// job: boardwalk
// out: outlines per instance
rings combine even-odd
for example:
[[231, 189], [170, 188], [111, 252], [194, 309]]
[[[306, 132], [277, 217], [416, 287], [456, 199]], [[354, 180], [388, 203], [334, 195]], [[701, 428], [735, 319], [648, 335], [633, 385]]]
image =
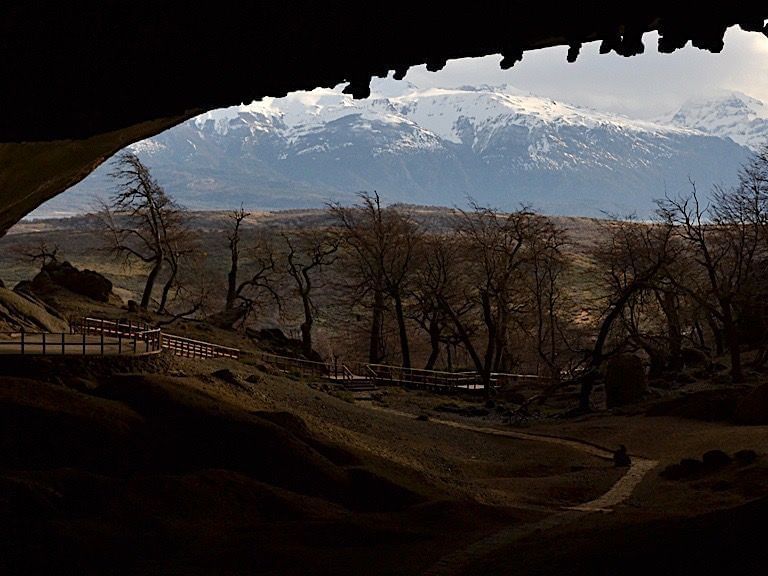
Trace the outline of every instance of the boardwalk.
[[0, 334], [0, 355], [35, 355], [56, 356], [79, 355], [141, 355], [156, 354], [166, 350], [175, 355], [200, 359], [222, 357], [238, 359], [241, 350], [208, 342], [195, 340], [163, 332], [144, 323], [132, 321], [111, 320], [96, 318], [84, 318], [71, 322], [71, 331], [66, 333], [18, 332]]
[[22, 333], [6, 334], [0, 340], [0, 355], [142, 355], [154, 353], [158, 351], [151, 347], [150, 342], [131, 338], [80, 334]]
[[[282, 356], [264, 352], [257, 352], [254, 356], [286, 373], [326, 379], [340, 383], [350, 391], [362, 391], [374, 389], [380, 386], [400, 386], [408, 388], [422, 389], [434, 392], [452, 392], [481, 394], [485, 392], [485, 386], [479, 373], [475, 371], [453, 372], [408, 368], [398, 366], [357, 362], [321, 362], [292, 357]], [[522, 384], [543, 389], [553, 383], [550, 378], [536, 375], [520, 374], [492, 373], [491, 378], [491, 386], [498, 389]]]

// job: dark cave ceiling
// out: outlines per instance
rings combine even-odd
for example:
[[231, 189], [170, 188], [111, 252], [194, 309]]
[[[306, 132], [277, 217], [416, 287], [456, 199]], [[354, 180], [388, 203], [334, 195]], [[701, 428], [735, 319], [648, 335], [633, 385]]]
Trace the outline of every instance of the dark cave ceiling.
[[[732, 25], [767, 35], [768, 8], [744, 2], [619, 2], [597, 1], [540, 3], [516, 1], [465, 4], [456, 7], [434, 2], [382, 3], [348, 2], [280, 3], [202, 0], [180, 10], [176, 2], [108, 1], [46, 5], [36, 2], [0, 5], [0, 70], [5, 86], [0, 95], [0, 234], [34, 208], [78, 181], [121, 147], [149, 136], [202, 111], [299, 90], [350, 82], [347, 90], [357, 97], [367, 97], [370, 78], [393, 71], [402, 76], [410, 66], [426, 63], [430, 71], [439, 69], [450, 59], [501, 53], [503, 67], [514, 65], [526, 51], [556, 45], [569, 45], [568, 60], [576, 59], [582, 42], [599, 41], [601, 51], [631, 56], [650, 48], [669, 53], [690, 41], [695, 47], [715, 52], [722, 50], [725, 30]], [[659, 46], [643, 46], [642, 35], [651, 30], [659, 30]]]

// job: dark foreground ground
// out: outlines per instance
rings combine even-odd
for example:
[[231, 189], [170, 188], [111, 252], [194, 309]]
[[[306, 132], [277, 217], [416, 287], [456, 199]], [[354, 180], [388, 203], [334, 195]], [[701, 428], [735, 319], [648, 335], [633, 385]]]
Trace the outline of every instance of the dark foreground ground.
[[[603, 415], [537, 425], [528, 431], [589, 441], [606, 447], [625, 442], [634, 453], [660, 461], [626, 500], [605, 513], [575, 513], [568, 508], [604, 495], [623, 473], [606, 461], [566, 446], [492, 435], [441, 424], [437, 416], [469, 425], [498, 426], [492, 421], [437, 413], [428, 394], [388, 390], [372, 401], [280, 374], [248, 361], [184, 362], [165, 356], [151, 359], [66, 359], [39, 361], [24, 367], [4, 362], [0, 378], [0, 574], [334, 574], [607, 574], [765, 574], [768, 561], [764, 537], [768, 511], [768, 466], [764, 463], [768, 429], [645, 414]], [[657, 474], [667, 465], [714, 448], [730, 453], [750, 447], [759, 459], [673, 481]], [[438, 561], [453, 553], [460, 560], [447, 565]]]

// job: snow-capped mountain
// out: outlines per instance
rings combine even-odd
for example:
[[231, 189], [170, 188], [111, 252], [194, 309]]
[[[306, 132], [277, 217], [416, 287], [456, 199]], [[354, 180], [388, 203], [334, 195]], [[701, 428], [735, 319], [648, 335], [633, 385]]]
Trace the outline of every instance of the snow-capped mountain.
[[[208, 112], [155, 137], [132, 145], [167, 190], [190, 208], [247, 207], [269, 209], [324, 205], [329, 200], [350, 200], [359, 190], [378, 191], [386, 201], [444, 205], [465, 204], [467, 197], [505, 209], [525, 204], [546, 212], [592, 215], [603, 213], [649, 215], [657, 198], [686, 191], [691, 177], [701, 189], [733, 183], [739, 166], [749, 156], [748, 146], [759, 141], [761, 102], [728, 96], [724, 99], [686, 104], [670, 121], [654, 123], [586, 109], [527, 94], [508, 86], [422, 90], [406, 82], [383, 80], [374, 84], [371, 98], [357, 101], [337, 90], [320, 89]], [[67, 206], [78, 206], [86, 194], [109, 191], [108, 168], [103, 167], [58, 201]]]
[[722, 137], [730, 137], [734, 142], [755, 150], [768, 142], [768, 106], [761, 101], [740, 92], [723, 92], [716, 95], [687, 101], [672, 117], [670, 123], [675, 126], [694, 129], [705, 133]]

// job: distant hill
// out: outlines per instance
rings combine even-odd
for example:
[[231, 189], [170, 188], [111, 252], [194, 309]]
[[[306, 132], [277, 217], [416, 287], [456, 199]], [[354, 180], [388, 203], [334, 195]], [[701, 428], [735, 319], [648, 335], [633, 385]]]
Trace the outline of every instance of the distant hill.
[[[359, 190], [378, 191], [387, 202], [405, 202], [432, 205], [465, 205], [468, 196], [506, 210], [525, 204], [545, 213], [598, 216], [603, 213], [648, 215], [654, 208], [653, 200], [667, 193], [676, 194], [688, 190], [690, 177], [704, 191], [713, 184], [730, 185], [750, 151], [768, 138], [768, 121], [761, 102], [742, 94], [730, 93], [706, 100], [686, 103], [677, 113], [661, 121], [647, 122], [573, 106], [522, 93], [508, 86], [421, 90], [410, 84], [384, 80], [375, 84], [371, 99], [355, 100], [337, 91], [322, 89], [206, 113], [159, 135], [131, 146], [149, 165], [160, 182], [185, 205], [195, 209], [219, 209], [244, 205], [257, 209], [320, 207], [329, 200], [350, 201]], [[90, 206], [92, 196], [110, 189], [109, 166], [102, 167], [80, 184], [36, 213], [40, 215], [80, 212]]]

